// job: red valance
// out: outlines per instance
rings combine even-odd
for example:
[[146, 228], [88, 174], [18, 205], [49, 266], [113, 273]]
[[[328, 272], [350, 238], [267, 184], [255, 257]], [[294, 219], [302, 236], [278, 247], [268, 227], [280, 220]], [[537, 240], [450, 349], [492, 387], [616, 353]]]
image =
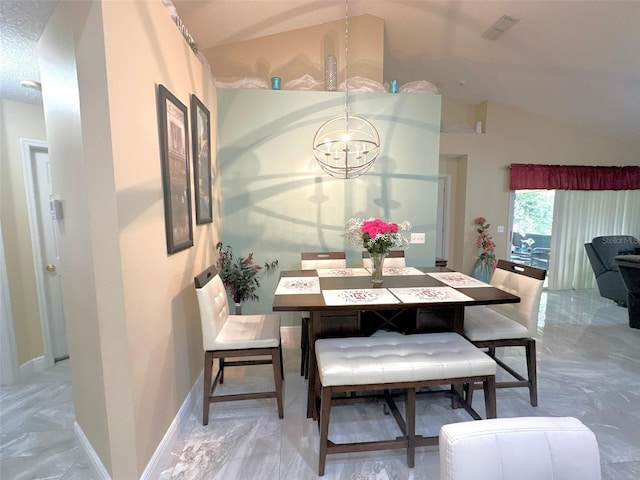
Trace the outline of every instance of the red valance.
[[510, 164], [510, 190], [533, 189], [564, 190], [631, 190], [640, 189], [640, 166], [612, 167], [588, 166], [545, 165], [537, 164]]

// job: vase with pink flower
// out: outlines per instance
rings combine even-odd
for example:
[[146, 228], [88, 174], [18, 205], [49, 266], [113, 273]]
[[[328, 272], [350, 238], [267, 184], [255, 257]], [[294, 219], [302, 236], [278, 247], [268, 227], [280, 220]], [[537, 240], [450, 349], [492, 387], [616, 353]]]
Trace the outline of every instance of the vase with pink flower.
[[474, 266], [471, 276], [479, 280], [489, 283], [497, 262], [494, 251], [496, 246], [489, 231], [490, 225], [484, 217], [478, 217], [474, 219], [474, 224], [478, 235], [476, 239], [476, 245], [480, 251], [479, 256]]
[[353, 245], [363, 248], [369, 252], [373, 264], [372, 273], [372, 283], [380, 285], [383, 281], [383, 273], [384, 261], [390, 249], [395, 248], [403, 248], [409, 244], [408, 237], [398, 232], [410, 230], [411, 225], [407, 220], [399, 224], [372, 218], [368, 220], [363, 220], [359, 218], [351, 218], [346, 224], [343, 236], [349, 240]]

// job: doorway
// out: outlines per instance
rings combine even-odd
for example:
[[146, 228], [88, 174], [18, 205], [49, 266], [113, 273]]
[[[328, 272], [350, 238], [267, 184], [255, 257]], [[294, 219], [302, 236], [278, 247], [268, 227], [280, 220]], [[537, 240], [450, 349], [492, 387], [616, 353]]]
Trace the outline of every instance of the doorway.
[[63, 212], [54, 197], [51, 182], [49, 154], [46, 142], [21, 138], [24, 180], [34, 263], [38, 305], [41, 322], [46, 368], [52, 366], [55, 362], [69, 357], [66, 333], [66, 325], [62, 299], [57, 230], [56, 222], [62, 219]]

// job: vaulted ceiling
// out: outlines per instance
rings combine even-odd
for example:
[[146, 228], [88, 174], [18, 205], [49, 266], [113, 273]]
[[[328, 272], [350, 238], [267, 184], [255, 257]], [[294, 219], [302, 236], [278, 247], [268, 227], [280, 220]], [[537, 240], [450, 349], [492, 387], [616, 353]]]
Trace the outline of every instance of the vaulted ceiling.
[[[425, 79], [437, 84], [442, 94], [464, 101], [474, 103], [491, 100], [640, 143], [640, 1], [566, 1], [514, 0], [510, 1], [396, 0], [348, 0], [349, 17], [366, 13], [385, 19], [384, 80], [397, 79], [401, 82]], [[345, 18], [345, 2], [341, 0], [239, 0], [174, 0], [178, 13], [201, 49], [255, 38]], [[520, 21], [497, 40], [484, 39], [481, 35], [504, 14], [515, 17]]]
[[[348, 0], [349, 16], [372, 14], [385, 20], [384, 77], [386, 81], [395, 78], [402, 82], [426, 79], [438, 85], [443, 95], [471, 103], [492, 100], [640, 144], [640, 1], [601, 0], [597, 1], [534, 0], [487, 1], [483, 0]], [[172, 0], [179, 15], [201, 49], [232, 43], [342, 19], [345, 15], [345, 1], [338, 0]], [[16, 80], [6, 72], [15, 67], [23, 68], [21, 75], [38, 76], [33, 51], [43, 25], [41, 17], [47, 16], [55, 2], [34, 0], [0, 0], [0, 34], [2, 38], [2, 95], [9, 98]], [[480, 36], [503, 15], [515, 17], [520, 21], [497, 40], [489, 40]]]

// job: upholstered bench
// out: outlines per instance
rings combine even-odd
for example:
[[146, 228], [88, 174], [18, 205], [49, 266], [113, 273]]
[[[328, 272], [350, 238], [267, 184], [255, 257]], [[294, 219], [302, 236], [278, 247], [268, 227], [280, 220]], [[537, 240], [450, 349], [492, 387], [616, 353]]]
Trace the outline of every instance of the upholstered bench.
[[[315, 346], [320, 392], [316, 396], [315, 409], [319, 411], [320, 440], [319, 475], [324, 475], [327, 454], [406, 448], [408, 467], [414, 467], [415, 446], [437, 445], [438, 437], [425, 437], [415, 434], [416, 388], [450, 385], [449, 390], [437, 390], [449, 394], [476, 419], [481, 418], [467, 403], [460, 393], [461, 385], [476, 382], [483, 382], [487, 418], [496, 418], [495, 380], [496, 362], [457, 333], [434, 333], [409, 335], [390, 335], [328, 339], [317, 340]], [[328, 439], [329, 421], [333, 395], [337, 393], [384, 391], [386, 400], [403, 434], [395, 439], [354, 443], [334, 443]], [[405, 418], [398, 411], [391, 394], [392, 390], [406, 391]], [[346, 399], [358, 401], [358, 397]]]

